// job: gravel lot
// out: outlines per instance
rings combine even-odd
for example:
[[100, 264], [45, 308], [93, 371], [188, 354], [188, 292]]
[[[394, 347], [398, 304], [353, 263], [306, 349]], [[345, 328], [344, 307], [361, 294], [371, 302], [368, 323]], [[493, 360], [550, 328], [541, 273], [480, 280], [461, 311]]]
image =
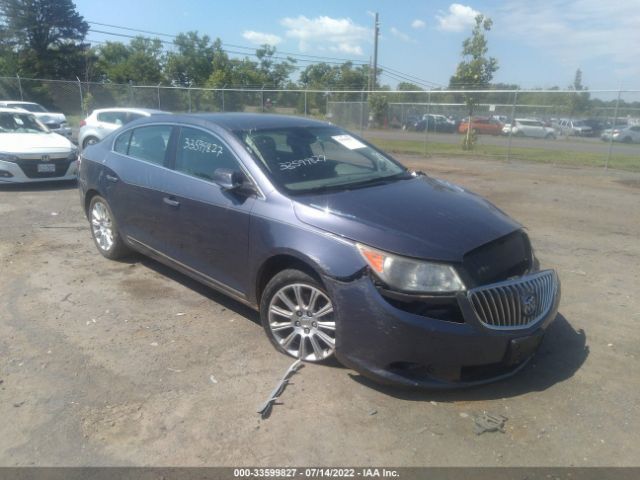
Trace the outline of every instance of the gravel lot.
[[[274, 350], [263, 333], [254, 312], [150, 260], [135, 255], [125, 262], [109, 262], [96, 252], [80, 208], [75, 185], [0, 187], [0, 452], [1, 466], [26, 465], [392, 465], [396, 466], [471, 465], [623, 466], [640, 465], [640, 328], [640, 176], [595, 170], [437, 158], [403, 157], [404, 162], [482, 194], [527, 226], [543, 266], [556, 266], [564, 285], [560, 312], [533, 364], [509, 381], [465, 391], [434, 393], [381, 388], [337, 365], [303, 367], [265, 421], [255, 413], [292, 361]], [[508, 417], [505, 433], [474, 434], [472, 417], [484, 411]]]

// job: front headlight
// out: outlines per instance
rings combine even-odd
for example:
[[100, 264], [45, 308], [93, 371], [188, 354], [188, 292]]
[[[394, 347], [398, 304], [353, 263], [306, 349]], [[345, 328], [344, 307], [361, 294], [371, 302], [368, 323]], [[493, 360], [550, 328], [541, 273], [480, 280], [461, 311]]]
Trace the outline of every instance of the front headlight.
[[6, 153], [1, 153], [0, 151], [0, 160], [10, 162], [16, 163], [18, 161], [18, 157], [14, 155]]
[[454, 268], [449, 265], [417, 260], [399, 256], [378, 250], [358, 243], [357, 248], [372, 270], [380, 279], [390, 287], [401, 291], [431, 293], [450, 293], [465, 290], [465, 287]]

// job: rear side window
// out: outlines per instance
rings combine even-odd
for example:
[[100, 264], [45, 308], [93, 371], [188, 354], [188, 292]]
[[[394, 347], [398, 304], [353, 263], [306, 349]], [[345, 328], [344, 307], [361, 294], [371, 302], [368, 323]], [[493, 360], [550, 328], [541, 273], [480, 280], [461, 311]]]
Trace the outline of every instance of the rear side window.
[[128, 131], [121, 135], [117, 138], [114, 144], [114, 151], [121, 154], [126, 155], [128, 154], [128, 150], [132, 131]]
[[239, 165], [234, 156], [218, 137], [214, 135], [198, 129], [183, 127], [181, 130], [177, 145], [175, 170], [196, 177], [208, 180], [212, 179], [214, 171], [219, 168], [224, 168], [234, 170], [239, 170]]
[[97, 118], [98, 121], [108, 123], [119, 125], [123, 125], [125, 122], [125, 116], [126, 116], [125, 112], [111, 111], [107, 112], [102, 112], [98, 113]]
[[172, 129], [172, 125], [156, 125], [145, 127], [137, 128], [133, 130], [129, 144], [128, 155], [143, 160], [160, 165], [164, 165], [168, 144]]

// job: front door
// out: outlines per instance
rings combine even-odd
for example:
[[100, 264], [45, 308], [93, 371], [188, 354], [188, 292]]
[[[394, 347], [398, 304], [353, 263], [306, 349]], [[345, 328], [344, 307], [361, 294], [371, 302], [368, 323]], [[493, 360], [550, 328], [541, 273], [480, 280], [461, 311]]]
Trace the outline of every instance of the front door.
[[223, 190], [212, 181], [214, 171], [219, 168], [241, 171], [240, 164], [235, 155], [219, 137], [208, 131], [183, 126], [177, 136], [174, 171], [174, 178], [167, 190], [163, 207], [173, 231], [172, 243], [167, 254], [185, 266], [244, 295], [248, 289], [248, 244], [250, 216], [255, 200], [253, 196]]

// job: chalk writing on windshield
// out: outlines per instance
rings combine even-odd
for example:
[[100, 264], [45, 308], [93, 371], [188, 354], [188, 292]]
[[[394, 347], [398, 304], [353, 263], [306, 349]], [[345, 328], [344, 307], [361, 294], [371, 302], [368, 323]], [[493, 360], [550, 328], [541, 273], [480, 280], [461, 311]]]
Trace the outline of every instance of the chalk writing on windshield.
[[308, 158], [279, 163], [280, 170], [293, 170], [300, 167], [314, 165], [322, 162], [326, 162], [326, 158], [325, 155], [314, 155]]
[[183, 145], [183, 150], [190, 150], [202, 153], [209, 153], [213, 155], [220, 156], [223, 152], [223, 147], [217, 144], [205, 141], [200, 139], [196, 139], [185, 137], [185, 142]]

